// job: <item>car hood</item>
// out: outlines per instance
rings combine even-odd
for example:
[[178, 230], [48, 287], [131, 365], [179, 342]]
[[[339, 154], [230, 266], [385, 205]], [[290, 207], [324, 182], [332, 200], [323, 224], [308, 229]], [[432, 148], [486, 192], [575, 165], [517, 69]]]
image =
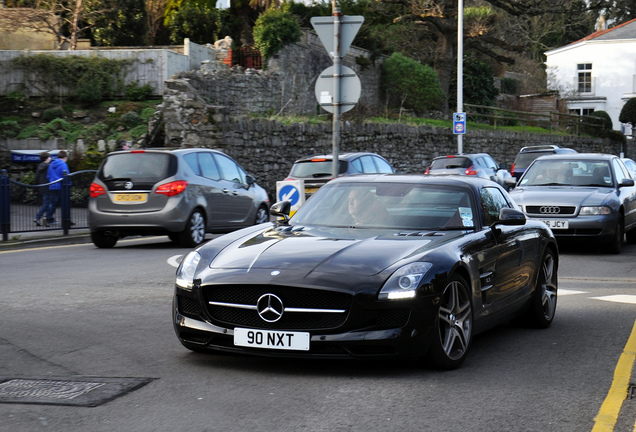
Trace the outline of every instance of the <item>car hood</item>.
[[241, 269], [249, 271], [260, 269], [277, 270], [292, 270], [306, 275], [312, 272], [350, 274], [369, 276], [377, 274], [388, 267], [401, 261], [410, 262], [441, 244], [463, 235], [465, 231], [447, 231], [437, 235], [431, 233], [412, 236], [398, 235], [394, 232], [380, 231], [371, 231], [363, 229], [339, 229], [325, 230], [308, 228], [289, 230], [271, 228], [251, 236], [237, 240], [219, 252], [209, 266], [213, 269]]
[[588, 205], [600, 205], [610, 196], [615, 194], [614, 190], [610, 188], [582, 187], [568, 186], [538, 186], [534, 187], [518, 187], [509, 193], [515, 201], [521, 205], [569, 205], [573, 206]]

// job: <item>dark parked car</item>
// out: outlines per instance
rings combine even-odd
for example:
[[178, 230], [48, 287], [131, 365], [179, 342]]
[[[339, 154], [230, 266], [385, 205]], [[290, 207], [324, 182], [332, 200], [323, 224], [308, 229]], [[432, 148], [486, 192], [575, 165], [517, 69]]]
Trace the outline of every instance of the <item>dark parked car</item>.
[[[317, 155], [305, 157], [295, 161], [286, 180], [293, 180], [304, 179], [305, 193], [307, 198], [325, 184], [332, 179], [333, 154]], [[395, 172], [393, 168], [386, 159], [376, 153], [358, 152], [339, 154], [339, 175], [343, 176], [363, 174], [391, 173]]]
[[107, 155], [90, 187], [89, 222], [92, 240], [96, 246], [105, 248], [114, 246], [119, 238], [132, 235], [168, 235], [171, 240], [178, 241], [185, 247], [193, 247], [203, 242], [206, 232], [223, 232], [269, 221], [268, 207], [269, 203], [266, 191], [256, 184], [254, 178], [246, 173], [233, 159], [221, 152], [209, 149], [193, 148], [176, 150], [138, 150], [114, 152]]
[[530, 164], [537, 158], [541, 156], [553, 154], [573, 153], [577, 153], [576, 150], [569, 148], [561, 148], [556, 145], [540, 145], [538, 146], [526, 146], [521, 149], [515, 158], [510, 171], [513, 177], [518, 181]]
[[459, 175], [474, 176], [494, 181], [508, 189], [512, 186], [506, 179], [511, 179], [511, 175], [505, 168], [505, 164], [498, 164], [489, 154], [483, 153], [468, 154], [441, 156], [434, 158], [424, 174], [431, 175]]
[[620, 253], [626, 231], [628, 243], [636, 243], [636, 188], [632, 179], [622, 161], [617, 156], [600, 154], [582, 154], [576, 153], [545, 156], [538, 158], [529, 166], [511, 195], [523, 209], [527, 217], [545, 222], [553, 231], [557, 239], [593, 241], [604, 246], [610, 253]]
[[179, 340], [186, 348], [196, 351], [224, 351], [266, 356], [329, 358], [424, 358], [439, 368], [456, 368], [465, 360], [474, 334], [515, 317], [541, 328], [548, 327], [554, 319], [557, 301], [558, 246], [550, 230], [542, 222], [528, 221], [504, 189], [491, 181], [467, 177], [430, 177], [415, 175], [371, 175], [338, 178], [321, 188], [288, 220], [290, 204], [287, 200], [272, 205], [271, 213], [283, 220], [249, 228], [216, 238], [185, 255], [177, 271], [172, 320]]

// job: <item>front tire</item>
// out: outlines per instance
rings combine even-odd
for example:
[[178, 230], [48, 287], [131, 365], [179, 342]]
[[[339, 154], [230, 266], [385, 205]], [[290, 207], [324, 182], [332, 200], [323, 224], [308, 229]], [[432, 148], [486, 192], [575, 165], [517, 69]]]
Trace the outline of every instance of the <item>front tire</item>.
[[438, 314], [435, 325], [433, 340], [429, 354], [430, 360], [434, 366], [440, 369], [454, 369], [460, 366], [467, 357], [472, 340], [473, 320], [473, 314], [468, 285], [464, 278], [458, 275], [454, 275], [445, 288], [440, 299]]
[[194, 248], [205, 241], [206, 225], [205, 217], [200, 210], [195, 210], [189, 218], [185, 228], [179, 235], [179, 242], [183, 247]]
[[98, 231], [91, 233], [91, 239], [95, 246], [99, 248], [111, 248], [115, 246], [118, 240], [116, 236], [106, 235], [104, 232]]
[[615, 235], [611, 242], [607, 246], [607, 251], [612, 254], [618, 254], [621, 252], [624, 239], [624, 223], [622, 215], [621, 215], [618, 220], [616, 228]]

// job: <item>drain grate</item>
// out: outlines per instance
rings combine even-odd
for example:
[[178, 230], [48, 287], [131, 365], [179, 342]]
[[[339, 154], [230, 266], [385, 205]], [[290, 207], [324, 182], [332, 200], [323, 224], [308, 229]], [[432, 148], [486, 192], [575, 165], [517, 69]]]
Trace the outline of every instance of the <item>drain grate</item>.
[[115, 378], [93, 377], [48, 377], [32, 378], [0, 377], [0, 403], [46, 404], [57, 405], [95, 407], [140, 388], [153, 380], [152, 378]]

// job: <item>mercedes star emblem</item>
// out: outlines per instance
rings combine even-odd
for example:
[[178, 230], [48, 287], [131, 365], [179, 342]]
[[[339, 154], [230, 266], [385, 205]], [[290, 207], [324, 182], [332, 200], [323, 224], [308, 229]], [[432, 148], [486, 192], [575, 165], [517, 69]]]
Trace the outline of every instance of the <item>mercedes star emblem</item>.
[[283, 304], [280, 298], [273, 294], [264, 294], [258, 299], [257, 304], [257, 311], [259, 315], [264, 321], [272, 323], [278, 321], [282, 317], [284, 310]]

